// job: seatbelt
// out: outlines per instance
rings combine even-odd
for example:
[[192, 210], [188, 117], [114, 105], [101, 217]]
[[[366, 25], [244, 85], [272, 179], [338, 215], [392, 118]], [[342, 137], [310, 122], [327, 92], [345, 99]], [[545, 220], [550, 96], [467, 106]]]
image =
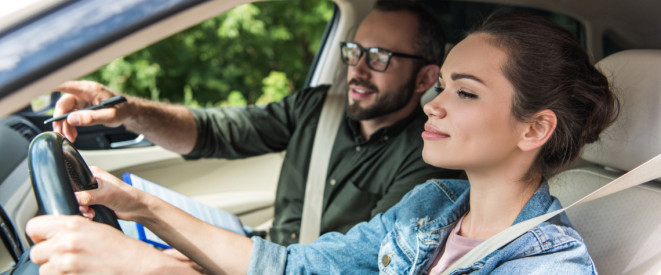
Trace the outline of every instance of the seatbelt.
[[564, 208], [559, 210], [518, 223], [499, 233], [488, 239], [470, 251], [452, 265], [441, 274], [445, 275], [459, 268], [468, 268], [474, 263], [485, 257], [494, 251], [504, 246], [533, 228], [545, 221], [561, 213], [574, 206], [606, 196], [620, 191], [661, 177], [661, 154], [660, 154], [623, 175]]
[[304, 244], [311, 243], [319, 237], [325, 184], [330, 157], [335, 138], [342, 118], [346, 99], [347, 87], [345, 78], [346, 74], [339, 73], [329, 90], [326, 96], [321, 112], [315, 135], [305, 190], [305, 195], [302, 216], [299, 243]]

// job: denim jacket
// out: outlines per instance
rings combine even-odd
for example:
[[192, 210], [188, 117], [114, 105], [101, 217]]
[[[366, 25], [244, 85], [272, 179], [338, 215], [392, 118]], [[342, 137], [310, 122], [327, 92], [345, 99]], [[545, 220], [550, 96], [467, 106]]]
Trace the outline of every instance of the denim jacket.
[[[450, 233], [460, 218], [468, 211], [469, 183], [462, 180], [431, 180], [411, 190], [398, 204], [383, 214], [379, 214], [369, 221], [358, 224], [345, 234], [327, 233], [309, 245], [293, 245], [285, 247], [254, 237], [248, 274], [365, 274], [378, 272], [382, 274], [426, 274]], [[456, 270], [451, 274], [475, 273], [480, 274], [494, 273], [507, 274], [595, 274], [595, 268], [583, 241], [576, 231], [569, 227], [569, 221], [563, 213], [529, 231], [505, 246], [493, 252], [466, 269]], [[513, 224], [562, 208], [558, 200], [551, 196], [547, 184], [543, 183], [520, 212]]]

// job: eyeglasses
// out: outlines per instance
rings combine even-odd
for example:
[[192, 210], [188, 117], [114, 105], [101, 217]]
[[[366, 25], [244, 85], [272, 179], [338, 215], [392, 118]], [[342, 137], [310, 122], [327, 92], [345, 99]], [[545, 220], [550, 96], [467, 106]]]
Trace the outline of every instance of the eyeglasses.
[[392, 56], [393, 56], [423, 60], [425, 63], [429, 63], [424, 57], [394, 52], [376, 47], [364, 48], [359, 44], [352, 42], [340, 42], [341, 58], [344, 64], [354, 66], [358, 64], [364, 52], [366, 54], [366, 64], [369, 69], [379, 72], [384, 72], [388, 67]]

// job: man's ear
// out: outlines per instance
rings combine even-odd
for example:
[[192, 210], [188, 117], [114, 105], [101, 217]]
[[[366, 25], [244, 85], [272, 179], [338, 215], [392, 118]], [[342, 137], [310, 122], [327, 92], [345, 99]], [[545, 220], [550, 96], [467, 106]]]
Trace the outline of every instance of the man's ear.
[[546, 109], [534, 115], [529, 122], [525, 123], [525, 128], [522, 133], [522, 137], [517, 146], [523, 151], [531, 151], [541, 147], [546, 143], [553, 133], [557, 125], [557, 117], [553, 111]]
[[423, 93], [433, 86], [438, 78], [438, 74], [440, 70], [439, 66], [435, 64], [429, 64], [421, 68], [417, 75], [415, 91], [419, 93]]

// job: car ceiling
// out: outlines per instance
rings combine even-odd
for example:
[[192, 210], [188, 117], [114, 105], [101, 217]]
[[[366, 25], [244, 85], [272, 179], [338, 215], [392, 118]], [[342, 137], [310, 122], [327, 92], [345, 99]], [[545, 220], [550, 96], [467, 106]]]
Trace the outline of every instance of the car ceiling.
[[598, 36], [604, 33], [613, 33], [621, 43], [629, 48], [661, 48], [661, 17], [659, 13], [661, 9], [661, 1], [655, 0], [636, 0], [632, 1], [612, 0], [561, 0], [557, 1], [539, 0], [501, 0], [495, 1], [487, 0], [485, 1], [472, 1], [479, 2], [498, 3], [529, 7], [552, 11], [572, 16], [582, 22], [588, 30], [596, 31]]

